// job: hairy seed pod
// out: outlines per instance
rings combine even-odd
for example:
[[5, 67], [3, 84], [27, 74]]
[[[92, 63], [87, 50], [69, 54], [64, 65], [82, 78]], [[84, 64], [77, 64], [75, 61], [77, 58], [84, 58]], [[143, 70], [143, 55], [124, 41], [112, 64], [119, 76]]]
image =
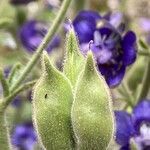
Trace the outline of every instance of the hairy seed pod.
[[70, 116], [72, 102], [73, 100], [73, 96], [71, 86], [67, 78], [61, 73], [52, 66], [50, 62], [47, 54], [43, 54], [43, 74], [39, 81], [37, 83], [34, 90], [33, 97], [33, 118], [34, 124], [38, 134], [40, 140], [44, 148], [48, 150], [71, 150], [73, 147], [72, 129], [71, 126], [71, 114]]
[[82, 54], [81, 55], [80, 51], [77, 38], [76, 37], [73, 27], [71, 27], [71, 28], [68, 34], [67, 33], [66, 46], [66, 56], [64, 64], [64, 68], [63, 70], [65, 74], [72, 84], [73, 88], [74, 87], [77, 80], [80, 72], [83, 67], [84, 62], [84, 58]]
[[108, 86], [107, 88], [106, 83], [104, 80], [97, 71], [94, 64], [93, 57], [91, 52], [89, 52], [87, 58], [87, 59], [84, 70], [79, 79], [76, 86], [75, 93], [75, 97], [72, 108], [72, 123], [77, 142], [77, 148], [80, 150], [106, 150], [112, 137], [114, 129], [114, 121], [112, 112], [111, 107], [111, 98], [110, 96]]

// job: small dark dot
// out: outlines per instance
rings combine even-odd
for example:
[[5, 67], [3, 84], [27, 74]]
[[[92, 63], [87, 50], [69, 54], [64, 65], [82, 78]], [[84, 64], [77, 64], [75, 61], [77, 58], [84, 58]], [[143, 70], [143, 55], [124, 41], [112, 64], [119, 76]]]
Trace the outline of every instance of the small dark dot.
[[46, 99], [48, 95], [46, 93], [45, 95], [45, 99]]

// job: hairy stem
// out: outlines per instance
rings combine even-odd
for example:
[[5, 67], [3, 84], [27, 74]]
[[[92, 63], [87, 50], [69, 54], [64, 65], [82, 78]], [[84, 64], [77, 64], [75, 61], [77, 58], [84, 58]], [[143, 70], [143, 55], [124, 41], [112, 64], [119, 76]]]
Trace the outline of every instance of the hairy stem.
[[21, 86], [16, 90], [9, 96], [5, 98], [2, 101], [1, 99], [0, 108], [0, 149], [7, 150], [11, 149], [10, 148], [9, 138], [8, 135], [9, 135], [8, 133], [8, 129], [6, 124], [5, 115], [5, 110], [7, 106], [8, 106], [12, 99], [16, 97], [19, 93], [33, 86], [36, 82], [37, 81], [32, 81], [30, 82], [29, 82]]
[[5, 150], [9, 150], [10, 149], [9, 145], [8, 134], [8, 130], [6, 125], [5, 114], [4, 109], [3, 109], [1, 104], [3, 103], [0, 103], [0, 149]]
[[12, 85], [11, 91], [14, 91], [26, 77], [29, 74], [36, 63], [38, 61], [41, 54], [46, 47], [49, 42], [51, 41], [53, 36], [58, 29], [59, 25], [60, 27], [61, 22], [64, 18], [68, 8], [71, 1], [72, 0], [64, 0], [59, 12], [51, 27], [43, 40], [39, 47], [38, 47], [36, 52], [31, 59], [27, 65], [22, 73], [19, 78], [13, 86]]
[[13, 93], [4, 99], [5, 103], [5, 106], [4, 107], [6, 108], [12, 100], [13, 99], [21, 92], [26, 90], [32, 87], [34, 87], [32, 86], [36, 83], [36, 79], [35, 81], [28, 82], [18, 88], [13, 92], [11, 92]]

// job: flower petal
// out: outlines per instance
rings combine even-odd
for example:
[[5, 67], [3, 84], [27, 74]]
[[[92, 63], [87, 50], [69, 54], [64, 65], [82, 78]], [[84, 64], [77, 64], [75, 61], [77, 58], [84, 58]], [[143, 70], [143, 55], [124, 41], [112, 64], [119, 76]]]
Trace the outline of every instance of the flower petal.
[[134, 126], [137, 132], [138, 132], [139, 129], [141, 124], [145, 122], [150, 122], [150, 101], [148, 100], [144, 100], [142, 101], [134, 107], [133, 112], [133, 117], [132, 115]]
[[134, 131], [133, 128], [131, 117], [127, 112], [123, 111], [115, 111], [116, 123], [116, 142], [122, 146], [127, 146], [129, 143], [129, 141]]
[[[110, 73], [108, 73], [108, 75], [106, 79], [107, 82], [110, 88], [113, 88], [120, 84], [120, 83], [122, 80], [124, 76], [126, 68], [125, 70], [125, 66], [122, 66], [119, 70], [115, 71], [115, 70]], [[115, 75], [113, 75], [113, 72], [115, 72]]]
[[136, 57], [136, 50], [137, 52], [136, 45], [136, 34], [135, 36], [134, 32], [130, 31], [128, 31], [125, 35], [122, 42], [123, 54], [123, 59], [124, 65], [129, 65], [131, 64], [135, 61]]
[[96, 28], [96, 23], [98, 19], [101, 19], [100, 15], [97, 12], [93, 11], [80, 11], [82, 12], [78, 12], [80, 13], [78, 14], [73, 22], [74, 28], [76, 32], [79, 39], [80, 44], [83, 43], [87, 43], [91, 40], [93, 40], [93, 35]]

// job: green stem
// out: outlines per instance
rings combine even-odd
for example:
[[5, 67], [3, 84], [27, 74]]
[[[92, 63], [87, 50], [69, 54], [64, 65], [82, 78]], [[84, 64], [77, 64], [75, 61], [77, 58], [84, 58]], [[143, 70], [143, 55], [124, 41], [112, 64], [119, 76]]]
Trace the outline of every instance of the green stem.
[[2, 85], [3, 91], [3, 95], [4, 97], [8, 96], [9, 92], [9, 89], [8, 84], [4, 76], [2, 69], [0, 69], [0, 80]]
[[3, 103], [0, 103], [0, 149], [5, 150], [9, 150], [10, 149], [9, 145], [10, 146], [8, 138], [8, 132], [6, 123], [4, 109], [3, 109], [1, 104]]
[[0, 149], [5, 150], [9, 150], [11, 149], [10, 146], [8, 134], [8, 130], [5, 118], [5, 110], [7, 106], [8, 106], [12, 99], [16, 97], [18, 94], [19, 93], [33, 86], [36, 82], [37, 81], [31, 81], [33, 82], [29, 82], [21, 86], [14, 92], [9, 96], [4, 99], [5, 100], [1, 100], [0, 107]]
[[13, 99], [21, 92], [26, 90], [32, 87], [33, 87], [34, 83], [35, 84], [37, 80], [29, 82], [28, 82], [23, 85], [22, 85], [17, 89], [10, 95], [4, 99], [4, 102], [6, 103], [3, 104], [5, 108], [7, 107], [12, 100]]
[[36, 52], [31, 59], [20, 76], [19, 78], [13, 86], [12, 85], [11, 91], [14, 91], [26, 77], [32, 69], [36, 63], [38, 61], [41, 54], [46, 47], [49, 42], [51, 41], [53, 36], [58, 29], [58, 27], [59, 27], [61, 23], [64, 18], [68, 8], [71, 1], [72, 0], [64, 0], [59, 12], [51, 27], [45, 37], [42, 42], [38, 48]]
[[142, 56], [150, 57], [150, 52], [146, 51], [139, 51], [138, 54]]
[[139, 101], [146, 98], [147, 95], [149, 91], [150, 87], [150, 60], [148, 60], [148, 62], [144, 76], [141, 89], [138, 99], [138, 101]]

